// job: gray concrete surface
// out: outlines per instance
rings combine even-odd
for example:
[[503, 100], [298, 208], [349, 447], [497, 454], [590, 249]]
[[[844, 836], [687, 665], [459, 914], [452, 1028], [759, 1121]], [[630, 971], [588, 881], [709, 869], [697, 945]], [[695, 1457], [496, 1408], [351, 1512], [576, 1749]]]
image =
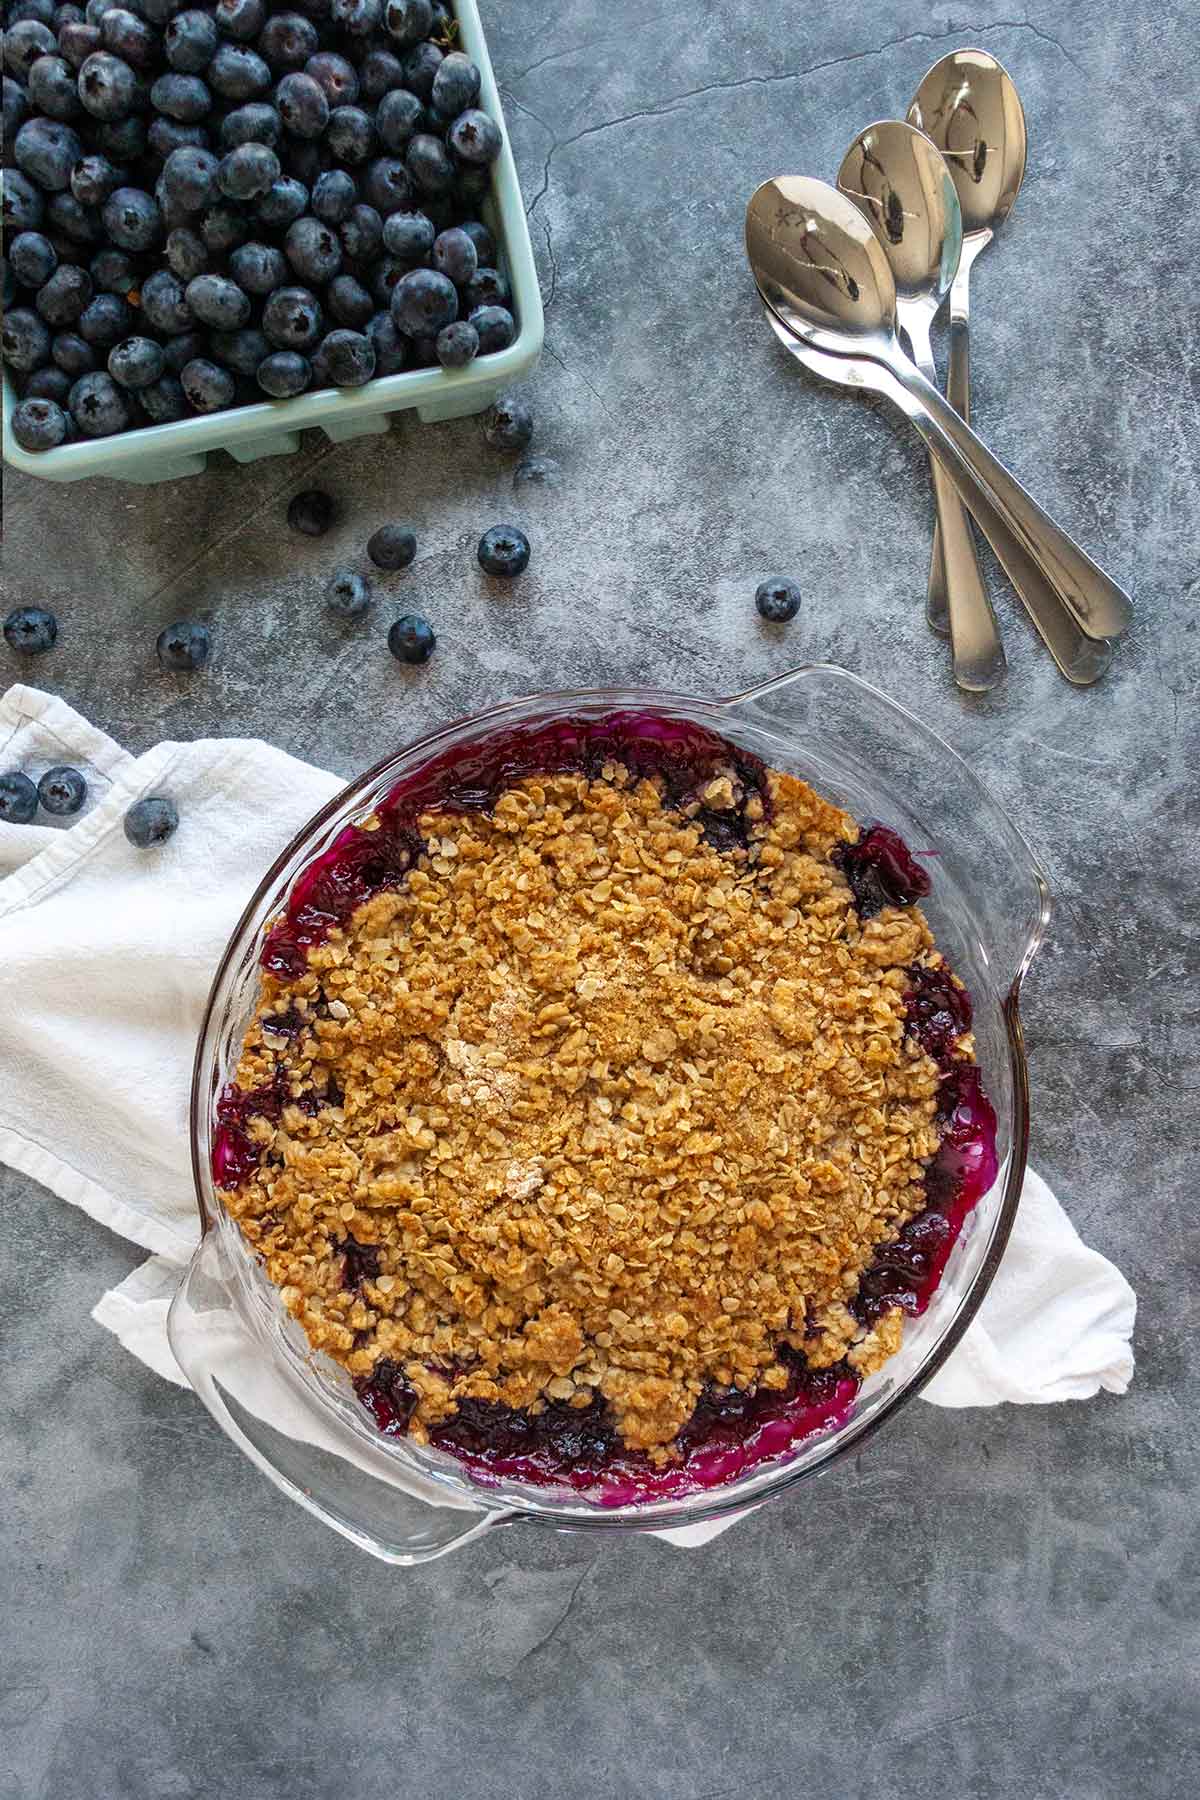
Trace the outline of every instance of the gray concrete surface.
[[[515, 690], [630, 678], [714, 693], [812, 657], [839, 660], [910, 702], [996, 787], [1046, 858], [1059, 901], [1053, 936], [1028, 988], [1027, 1015], [1036, 1099], [1033, 1153], [1090, 1239], [1120, 1262], [1140, 1292], [1137, 1378], [1129, 1397], [1050, 1408], [949, 1414], [918, 1403], [858, 1460], [691, 1556], [640, 1540], [592, 1542], [520, 1528], [417, 1573], [388, 1573], [278, 1498], [190, 1401], [137, 1366], [87, 1319], [90, 1301], [134, 1262], [132, 1251], [23, 1180], [1, 1172], [6, 1389], [0, 1762], [1, 1800], [691, 1800], [951, 1796], [958, 1800], [1180, 1800], [1200, 1788], [1196, 1392], [1196, 693], [1200, 670], [1192, 63], [1197, 13], [1187, 0], [1079, 0], [1012, 20], [1013, 8], [903, 3], [647, 6], [635, 0], [489, 0], [484, 9], [527, 196], [549, 313], [546, 355], [535, 384], [540, 448], [562, 463], [561, 488], [523, 500], [471, 420], [336, 449], [314, 438], [298, 457], [149, 490], [8, 480], [5, 597], [55, 605], [62, 643], [33, 673], [137, 750], [168, 734], [255, 733], [349, 774], [394, 741]], [[739, 250], [742, 206], [755, 183], [781, 169], [830, 174], [857, 127], [902, 108], [936, 54], [976, 40], [1016, 75], [1030, 119], [1030, 174], [1016, 214], [975, 281], [976, 418], [996, 447], [1137, 595], [1139, 621], [1099, 691], [1071, 692], [1000, 590], [1011, 678], [990, 700], [965, 701], [921, 618], [931, 507], [920, 456], [888, 418], [795, 372], [763, 326]], [[320, 581], [389, 516], [413, 521], [422, 545], [413, 571], [382, 583], [381, 622], [414, 601], [435, 621], [441, 649], [426, 671], [398, 671], [378, 628], [342, 638], [322, 620]], [[211, 672], [185, 685], [156, 674], [154, 634], [184, 611], [213, 619], [218, 648]], [[472, 564], [478, 532], [508, 517], [528, 525], [535, 559], [511, 592], [492, 592]], [[346, 522], [332, 541], [299, 542], [282, 525], [287, 496], [314, 481], [343, 498]], [[751, 607], [755, 583], [777, 569], [800, 576], [807, 609], [789, 630], [762, 628]]]

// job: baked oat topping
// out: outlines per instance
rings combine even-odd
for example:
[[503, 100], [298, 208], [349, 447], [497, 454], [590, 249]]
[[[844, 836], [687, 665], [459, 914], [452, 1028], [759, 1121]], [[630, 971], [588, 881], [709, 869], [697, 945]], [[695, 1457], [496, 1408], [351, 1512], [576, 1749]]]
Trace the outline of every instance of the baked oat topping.
[[898, 1347], [902, 1312], [888, 1294], [865, 1305], [859, 1286], [880, 1248], [921, 1224], [926, 1173], [941, 1141], [938, 1064], [908, 1027], [914, 976], [964, 1064], [972, 1055], [967, 997], [944, 968], [921, 912], [876, 894], [864, 919], [843, 866], [860, 828], [799, 780], [769, 771], [755, 790], [738, 763], [715, 764], [688, 798], [612, 759], [589, 771], [521, 775], [486, 809], [435, 808], [419, 816], [397, 884], [363, 901], [287, 966], [268, 972], [225, 1108], [221, 1175], [227, 1205], [312, 1343], [361, 1379], [400, 1370], [411, 1436], [422, 1440], [466, 1404], [605, 1410], [623, 1444], [661, 1466], [677, 1456], [680, 1432], [713, 1389], [784, 1390], [795, 1365], [868, 1374]]

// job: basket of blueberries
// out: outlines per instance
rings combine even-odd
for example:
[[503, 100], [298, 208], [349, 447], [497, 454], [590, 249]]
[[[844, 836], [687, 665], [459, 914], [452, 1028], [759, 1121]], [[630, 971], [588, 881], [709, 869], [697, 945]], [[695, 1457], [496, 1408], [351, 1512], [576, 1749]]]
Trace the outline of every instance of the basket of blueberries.
[[391, 412], [412, 408], [426, 422], [480, 412], [535, 364], [542, 344], [542, 309], [524, 212], [475, 0], [79, 0], [13, 0], [5, 8], [3, 100], [4, 459], [25, 471], [61, 481], [100, 475], [150, 483], [200, 471], [214, 448], [245, 462], [298, 449], [300, 429], [316, 426], [334, 440], [386, 431]]

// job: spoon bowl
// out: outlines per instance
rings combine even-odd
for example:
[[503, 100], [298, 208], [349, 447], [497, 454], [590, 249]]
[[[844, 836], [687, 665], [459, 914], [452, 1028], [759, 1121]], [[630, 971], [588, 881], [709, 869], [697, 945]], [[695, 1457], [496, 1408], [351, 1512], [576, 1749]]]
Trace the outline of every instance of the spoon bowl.
[[959, 198], [965, 235], [991, 233], [1010, 213], [1024, 176], [1027, 148], [1025, 119], [1014, 82], [1000, 63], [985, 50], [960, 49], [942, 58], [925, 74], [908, 113], [908, 121], [927, 135], [944, 157]]
[[906, 302], [918, 303], [935, 314], [950, 289], [961, 255], [963, 224], [957, 192], [946, 163], [934, 144], [916, 127], [898, 120], [876, 121], [860, 133], [844, 157], [836, 182], [839, 189], [863, 213], [879, 237], [892, 272], [903, 325]]
[[775, 178], [758, 187], [747, 206], [746, 252], [761, 294], [775, 313], [803, 342], [838, 353], [894, 341], [896, 317], [896, 289], [888, 260], [870, 224], [850, 199], [820, 180], [791, 176]]

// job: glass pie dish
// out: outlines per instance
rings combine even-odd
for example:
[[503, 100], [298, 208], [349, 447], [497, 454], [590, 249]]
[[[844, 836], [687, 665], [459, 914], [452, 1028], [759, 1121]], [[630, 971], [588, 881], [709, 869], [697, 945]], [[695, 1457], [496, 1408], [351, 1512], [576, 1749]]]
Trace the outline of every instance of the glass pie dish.
[[[728, 699], [708, 700], [647, 689], [582, 690], [530, 696], [489, 708], [393, 753], [331, 801], [275, 862], [247, 907], [217, 971], [197, 1049], [191, 1108], [192, 1155], [203, 1237], [170, 1310], [169, 1338], [181, 1368], [224, 1431], [279, 1488], [355, 1543], [385, 1561], [404, 1565], [430, 1560], [501, 1524], [522, 1520], [563, 1530], [674, 1531], [754, 1508], [856, 1449], [932, 1376], [960, 1340], [999, 1266], [1018, 1203], [1027, 1159], [1028, 1087], [1018, 1008], [1020, 985], [1044, 935], [1050, 907], [1045, 877], [1020, 833], [956, 754], [909, 712], [846, 670], [804, 667]], [[699, 1491], [614, 1503], [576, 1488], [479, 1473], [443, 1449], [378, 1432], [340, 1364], [312, 1349], [228, 1212], [212, 1172], [217, 1101], [232, 1076], [256, 1004], [263, 944], [300, 873], [402, 782], [449, 758], [467, 760], [498, 739], [561, 722], [604, 719], [617, 712], [683, 721], [714, 731], [779, 770], [799, 776], [863, 824], [879, 823], [898, 831], [932, 875], [932, 893], [921, 903], [937, 943], [973, 998], [976, 1056], [997, 1120], [998, 1173], [969, 1214], [927, 1308], [906, 1322], [901, 1346], [819, 1430]]]

